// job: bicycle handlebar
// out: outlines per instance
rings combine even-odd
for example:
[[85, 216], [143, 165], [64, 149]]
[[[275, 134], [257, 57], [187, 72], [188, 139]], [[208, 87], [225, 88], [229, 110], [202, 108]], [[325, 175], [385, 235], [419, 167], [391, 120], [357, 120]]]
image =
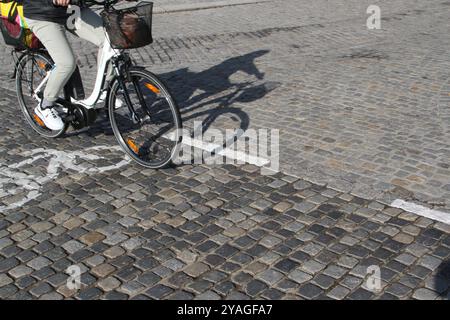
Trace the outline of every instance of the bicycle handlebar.
[[[121, 0], [107, 0], [103, 1], [89, 0], [70, 0], [70, 4], [73, 5], [81, 7], [88, 5], [98, 5], [106, 7], [112, 6], [113, 5], [120, 1]], [[136, 0], [125, 0], [130, 2], [133, 1], [138, 1]]]

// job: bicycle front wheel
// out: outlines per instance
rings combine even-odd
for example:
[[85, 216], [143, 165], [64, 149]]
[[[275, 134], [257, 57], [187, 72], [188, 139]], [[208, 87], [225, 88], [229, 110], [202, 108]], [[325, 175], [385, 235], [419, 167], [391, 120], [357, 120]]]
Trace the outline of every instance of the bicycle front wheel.
[[[109, 116], [114, 134], [120, 146], [133, 160], [146, 167], [154, 169], [163, 168], [170, 164], [176, 155], [182, 137], [181, 133], [182, 125], [180, 113], [175, 101], [166, 87], [155, 75], [145, 69], [134, 68], [129, 71], [129, 77], [123, 80], [123, 87], [117, 79], [112, 83], [108, 101]], [[130, 106], [127, 102], [127, 95], [129, 98]]]

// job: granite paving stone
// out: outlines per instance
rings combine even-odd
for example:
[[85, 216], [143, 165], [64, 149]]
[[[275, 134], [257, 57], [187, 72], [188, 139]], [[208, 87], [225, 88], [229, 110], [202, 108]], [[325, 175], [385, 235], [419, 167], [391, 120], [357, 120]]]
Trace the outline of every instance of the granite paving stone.
[[[107, 114], [101, 110], [95, 123], [81, 131], [70, 130], [59, 139], [40, 139], [29, 126], [18, 109], [14, 80], [9, 78], [13, 65], [9, 48], [0, 39], [0, 53], [5, 62], [0, 67], [0, 104], [3, 114], [0, 131], [0, 299], [66, 299], [238, 299], [449, 299], [448, 264], [450, 253], [450, 225], [393, 206], [393, 201], [398, 199], [450, 214], [450, 130], [448, 59], [449, 50], [447, 4], [442, 1], [379, 0], [383, 30], [369, 30], [364, 24], [368, 5], [365, 1], [285, 0], [278, 3], [266, 2], [155, 14], [153, 24], [158, 30], [151, 45], [129, 51], [133, 61], [158, 75], [164, 81], [180, 107], [184, 126], [191, 134], [201, 120], [205, 134], [228, 129], [251, 134], [252, 129], [279, 130], [279, 169], [270, 174], [257, 165], [237, 162], [214, 165], [193, 162], [154, 171], [132, 162], [116, 143]], [[87, 92], [94, 87], [97, 48], [69, 34]], [[71, 291], [66, 285], [69, 267], [80, 267], [82, 287]], [[381, 290], [368, 288], [369, 267], [380, 267]], [[176, 0], [162, 0], [157, 6], [174, 4]]]

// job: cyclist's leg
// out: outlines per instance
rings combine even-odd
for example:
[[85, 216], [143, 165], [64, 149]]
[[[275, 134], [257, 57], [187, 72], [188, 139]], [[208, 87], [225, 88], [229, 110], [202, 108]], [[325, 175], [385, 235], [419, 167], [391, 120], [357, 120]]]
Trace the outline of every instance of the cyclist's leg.
[[[99, 64], [103, 46], [105, 39], [105, 31], [103, 25], [103, 21], [101, 17], [90, 8], [83, 8], [80, 13], [80, 17], [76, 19], [74, 24], [75, 28], [73, 31], [77, 36], [90, 42], [99, 47], [98, 56], [98, 64]], [[111, 65], [108, 68], [106, 80], [108, 81], [111, 80], [114, 75]]]
[[63, 88], [71, 76], [76, 67], [75, 57], [70, 44], [66, 36], [65, 27], [62, 25], [52, 22], [37, 20], [27, 19], [28, 26], [36, 35], [45, 47], [56, 65], [52, 71], [45, 88], [44, 95], [44, 100], [42, 106], [44, 108], [53, 106]]
[[78, 36], [92, 43], [98, 47], [102, 45], [105, 37], [103, 29], [103, 22], [101, 17], [90, 8], [83, 8], [80, 12], [80, 16], [75, 19], [74, 28], [73, 32]]

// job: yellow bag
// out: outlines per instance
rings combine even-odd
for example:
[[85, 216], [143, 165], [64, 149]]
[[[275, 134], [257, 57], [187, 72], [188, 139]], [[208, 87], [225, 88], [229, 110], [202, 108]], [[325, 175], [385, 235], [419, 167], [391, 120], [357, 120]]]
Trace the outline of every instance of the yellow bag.
[[20, 49], [29, 48], [38, 48], [42, 46], [37, 38], [27, 26], [23, 13], [23, 0], [1, 0], [0, 5], [0, 10], [1, 14], [0, 19], [0, 27], [5, 43]]
[[0, 4], [0, 8], [1, 16], [4, 18], [6, 18], [12, 22], [14, 21], [18, 22], [23, 23], [23, 27], [26, 27], [26, 24], [23, 13], [23, 6], [22, 1], [2, 0]]

